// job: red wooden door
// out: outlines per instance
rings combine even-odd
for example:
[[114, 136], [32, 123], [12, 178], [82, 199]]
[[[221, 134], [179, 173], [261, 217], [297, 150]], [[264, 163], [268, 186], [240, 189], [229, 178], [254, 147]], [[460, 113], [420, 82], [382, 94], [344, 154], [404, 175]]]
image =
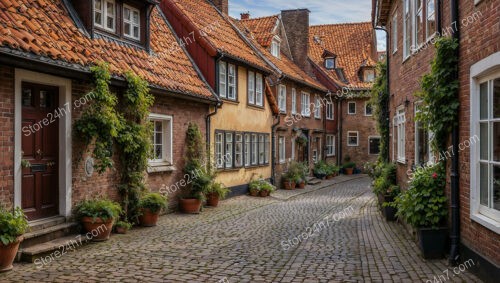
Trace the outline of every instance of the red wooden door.
[[58, 193], [59, 189], [58, 176], [58, 152], [59, 122], [56, 116], [58, 104], [58, 88], [50, 86], [28, 83], [22, 83], [22, 149], [23, 153], [22, 184], [22, 207], [29, 220], [33, 220], [53, 216], [58, 214]]

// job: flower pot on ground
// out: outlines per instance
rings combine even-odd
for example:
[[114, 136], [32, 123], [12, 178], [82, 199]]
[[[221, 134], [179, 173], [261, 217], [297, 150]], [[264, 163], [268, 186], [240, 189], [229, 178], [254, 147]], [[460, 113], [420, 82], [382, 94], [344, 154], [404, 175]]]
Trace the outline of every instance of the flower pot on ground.
[[314, 164], [313, 173], [316, 178], [321, 179], [325, 179], [330, 173], [329, 165], [324, 161], [320, 160], [322, 161], [319, 161]]
[[447, 247], [448, 239], [448, 229], [445, 227], [441, 227], [437, 228], [418, 228], [417, 232], [419, 247], [422, 253], [422, 256], [426, 259], [436, 259], [443, 258], [448, 249]]
[[96, 199], [92, 200], [86, 200], [82, 202], [75, 207], [75, 214], [82, 223], [84, 230], [92, 237], [92, 241], [103, 241], [108, 240], [112, 230], [114, 221], [119, 217], [122, 212], [121, 206], [117, 203], [106, 199]]
[[139, 222], [142, 226], [147, 227], [152, 227], [157, 225], [158, 218], [161, 211], [166, 209], [168, 201], [166, 197], [158, 193], [147, 193], [140, 199], [139, 204], [140, 211], [141, 215], [139, 217]]
[[265, 197], [269, 196], [269, 192], [265, 190], [261, 190], [259, 193], [260, 197]]
[[276, 187], [270, 183], [263, 179], [261, 179], [260, 182], [260, 188], [261, 188], [260, 192], [260, 196], [262, 197], [266, 197], [272, 195], [270, 194], [276, 190]]
[[115, 223], [115, 232], [118, 234], [127, 234], [128, 231], [132, 228], [132, 224], [128, 222], [124, 221], [119, 221]]
[[301, 189], [305, 189], [306, 184], [304, 180], [302, 179], [300, 179], [296, 184], [296, 188]]
[[390, 195], [384, 195], [383, 197], [382, 212], [384, 216], [387, 221], [395, 221], [397, 218], [396, 214], [397, 212], [397, 208], [391, 205], [394, 201], [394, 197]]
[[13, 262], [17, 254], [19, 246], [23, 239], [22, 235], [28, 230], [28, 222], [21, 208], [17, 207], [12, 213], [4, 210], [0, 208], [0, 273], [12, 270], [13, 266]]
[[207, 206], [216, 207], [218, 206], [219, 200], [224, 199], [229, 192], [230, 190], [220, 183], [214, 182], [209, 187], [206, 192]]
[[294, 180], [292, 179], [286, 179], [283, 181], [284, 189], [287, 190], [292, 190], [296, 188], [296, 184]]
[[347, 175], [352, 175], [356, 166], [355, 163], [351, 162], [346, 162], [348, 163], [343, 164], [344, 173]]
[[256, 197], [254, 196], [258, 196], [260, 191], [258, 188], [250, 188], [249, 191], [250, 195]]
[[199, 214], [201, 210], [202, 200], [200, 199], [191, 198], [189, 199], [180, 199], [180, 206], [181, 210], [183, 213], [192, 214]]

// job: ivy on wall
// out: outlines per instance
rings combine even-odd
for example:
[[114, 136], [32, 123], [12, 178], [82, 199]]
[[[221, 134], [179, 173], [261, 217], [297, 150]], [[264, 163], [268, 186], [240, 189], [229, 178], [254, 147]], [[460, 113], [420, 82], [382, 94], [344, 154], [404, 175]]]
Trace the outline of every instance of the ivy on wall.
[[377, 66], [377, 76], [371, 90], [371, 98], [370, 102], [373, 107], [373, 113], [377, 123], [377, 128], [381, 137], [380, 145], [380, 149], [379, 162], [384, 162], [388, 161], [389, 157], [389, 145], [386, 143], [389, 139], [390, 130], [389, 127], [389, 111], [387, 107], [389, 100], [389, 95], [387, 85], [387, 66], [386, 62], [379, 62]]

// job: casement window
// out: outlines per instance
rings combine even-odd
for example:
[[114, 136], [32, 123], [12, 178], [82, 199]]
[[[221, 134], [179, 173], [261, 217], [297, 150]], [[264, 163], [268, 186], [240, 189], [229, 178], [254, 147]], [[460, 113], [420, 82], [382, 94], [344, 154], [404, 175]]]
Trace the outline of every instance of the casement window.
[[271, 44], [271, 53], [274, 57], [279, 58], [280, 58], [280, 45], [281, 41], [278, 37], [274, 37]]
[[355, 115], [356, 113], [356, 102], [348, 102], [348, 114], [351, 115]]
[[333, 103], [331, 101], [327, 101], [326, 106], [326, 119], [329, 120], [334, 120], [334, 110]]
[[172, 148], [172, 118], [171, 116], [156, 114], [150, 114], [149, 120], [152, 124], [152, 154], [149, 163], [151, 166], [160, 165], [170, 165], [173, 163]]
[[381, 138], [378, 136], [374, 137], [369, 137], [368, 143], [369, 147], [369, 154], [372, 155], [376, 155], [380, 154], [380, 146]]
[[363, 78], [364, 82], [373, 82], [375, 79], [375, 70], [371, 69], [367, 69], [363, 71], [364, 76]]
[[312, 156], [313, 163], [317, 163], [318, 161], [318, 151], [317, 149], [313, 149]]
[[292, 88], [292, 110], [291, 108], [292, 114], [296, 114], [297, 112], [297, 98], [296, 89], [294, 88]]
[[291, 160], [295, 160], [295, 148], [296, 138], [292, 138], [290, 142], [291, 142]]
[[321, 102], [320, 97], [316, 95], [315, 98], [315, 102], [314, 117], [317, 119], [321, 119]]
[[269, 164], [270, 148], [270, 135], [265, 135], [264, 154], [264, 164]]
[[401, 163], [405, 163], [406, 162], [405, 141], [406, 143], [405, 135], [406, 137], [405, 120], [405, 112], [404, 107], [402, 107], [397, 109], [397, 112], [395, 118], [394, 116], [395, 138], [397, 153], [397, 161]]
[[140, 40], [140, 11], [137, 9], [127, 5], [123, 5], [123, 33], [125, 37], [128, 37], [132, 39], [139, 40]]
[[269, 134], [250, 133], [246, 133], [227, 131], [215, 130], [215, 151], [216, 165], [218, 169], [228, 169], [265, 165], [269, 163]]
[[224, 168], [224, 157], [223, 159], [224, 151], [224, 134], [220, 132], [219, 132], [215, 134], [215, 149], [216, 167], [219, 168]]
[[329, 70], [332, 70], [336, 68], [336, 59], [331, 57], [325, 59], [325, 68]]
[[236, 80], [237, 82], [236, 66], [232, 64], [228, 64], [227, 62], [221, 61], [219, 64], [219, 96], [222, 98], [232, 100], [234, 101], [237, 100], [237, 93]]
[[115, 33], [116, 27], [116, 6], [114, 0], [94, 0], [94, 25], [96, 26]]
[[283, 136], [279, 136], [278, 141], [279, 160], [279, 163], [285, 163], [286, 159], [286, 150], [285, 137]]
[[365, 116], [372, 116], [373, 114], [373, 109], [371, 103], [367, 102], [365, 102]]
[[306, 117], [310, 117], [311, 112], [310, 109], [310, 94], [308, 93], [302, 92], [301, 99], [301, 112], [302, 116]]
[[257, 134], [252, 134], [251, 137], [252, 148], [251, 150], [252, 152], [251, 165], [258, 165], [258, 138]]
[[248, 167], [251, 165], [251, 138], [250, 134], [247, 133], [243, 136], [245, 136], [245, 147], [244, 145], [245, 156], [244, 161], [245, 159], [245, 166]]
[[[426, 129], [422, 123], [415, 119], [415, 166], [421, 167], [430, 164], [434, 162], [432, 154], [431, 146], [432, 134]], [[415, 105], [415, 113], [419, 113], [421, 105]]]
[[264, 87], [263, 75], [259, 73], [256, 73], [252, 71], [248, 71], [248, 104], [251, 105], [262, 107], [264, 98], [263, 99]]
[[226, 133], [225, 136], [225, 156], [224, 154], [225, 162], [225, 167], [228, 168], [232, 168], [233, 166], [233, 133]]
[[412, 21], [412, 5], [410, 0], [403, 0], [403, 10], [404, 8], [403, 17], [403, 59], [405, 59], [409, 57], [411, 53], [412, 41], [412, 32], [413, 28]]
[[286, 86], [284, 85], [279, 85], [278, 103], [278, 106], [281, 113], [286, 113], [286, 94], [287, 96], [286, 90]]
[[415, 1], [414, 14], [414, 31], [415, 45], [416, 47], [421, 46], [419, 45], [423, 43], [424, 32], [424, 28], [423, 9], [423, 5], [425, 0], [417, 0]]
[[239, 133], [238, 133], [236, 134], [235, 135], [235, 140], [234, 159], [234, 166], [238, 168], [243, 166], [243, 135]]
[[398, 28], [397, 13], [396, 13], [393, 15], [391, 28], [392, 30], [392, 50], [395, 54], [398, 49]]
[[426, 35], [426, 39], [429, 39], [436, 34], [436, 17], [435, 4], [435, 0], [424, 0], [425, 2], [426, 7], [425, 8], [426, 12], [425, 23]]
[[359, 144], [359, 132], [357, 131], [348, 131], [347, 134], [347, 145], [352, 147], [360, 145]]
[[327, 135], [326, 138], [326, 153], [327, 157], [334, 156], [335, 156], [335, 136], [333, 135]]

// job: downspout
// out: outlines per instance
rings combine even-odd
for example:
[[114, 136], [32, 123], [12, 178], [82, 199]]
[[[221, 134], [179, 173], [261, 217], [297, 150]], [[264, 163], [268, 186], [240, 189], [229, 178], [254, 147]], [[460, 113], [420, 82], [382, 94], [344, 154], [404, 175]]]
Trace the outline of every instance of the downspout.
[[272, 152], [272, 166], [271, 179], [271, 183], [274, 185], [276, 185], [275, 171], [276, 165], [276, 146], [275, 148], [276, 142], [276, 138], [275, 131], [276, 133], [276, 128], [280, 123], [280, 116], [279, 114], [274, 117], [277, 117], [277, 121], [276, 123], [272, 125], [272, 135], [271, 139], [272, 145], [271, 144]]
[[[380, 30], [385, 32], [386, 36], [386, 78], [387, 90], [388, 98], [390, 97], [390, 55], [389, 49], [390, 45], [389, 34], [387, 29], [382, 27], [374, 27], [375, 30]], [[390, 122], [389, 115], [390, 100], [391, 99], [387, 99], [387, 104], [385, 105], [386, 107], [387, 112], [383, 114], [385, 117], [385, 125], [389, 131], [390, 133], [390, 125], [389, 120]], [[390, 134], [388, 134], [385, 138], [385, 142], [387, 149], [386, 156], [383, 156], [384, 160], [388, 163], [390, 160], [389, 148], [390, 142]]]
[[[459, 247], [460, 243], [460, 222], [459, 199], [460, 195], [459, 186], [459, 173], [458, 169], [459, 165], [459, 159], [458, 155], [459, 145], [459, 119], [457, 114], [455, 123], [452, 129], [452, 144], [453, 152], [451, 164], [451, 173], [450, 171], [451, 180], [451, 232], [450, 236], [451, 244], [449, 259], [449, 264], [453, 266], [457, 266], [460, 259]], [[452, 23], [457, 23], [459, 19], [458, 0], [451, 0], [451, 19]], [[459, 25], [456, 25], [456, 29], [453, 29], [452, 36], [460, 43], [460, 36]], [[459, 57], [459, 48], [457, 48], [455, 56]], [[457, 80], [459, 79], [458, 69], [455, 75]], [[457, 92], [457, 100], [458, 98], [458, 90]]]
[[338, 116], [338, 141], [338, 149], [337, 162], [339, 166], [342, 165], [342, 120], [342, 103], [343, 97], [340, 97], [338, 101], [338, 112], [337, 110]]

